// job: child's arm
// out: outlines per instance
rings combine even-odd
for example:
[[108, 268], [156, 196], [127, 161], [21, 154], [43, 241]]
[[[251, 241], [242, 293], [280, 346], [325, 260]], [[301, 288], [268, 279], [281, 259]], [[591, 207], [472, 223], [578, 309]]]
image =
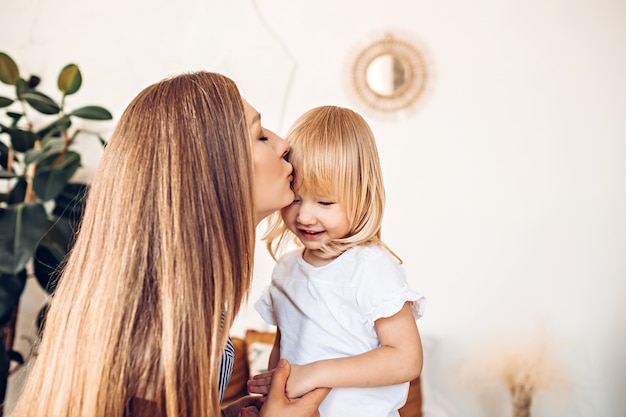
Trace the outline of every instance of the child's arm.
[[402, 309], [393, 316], [376, 320], [375, 326], [381, 345], [377, 348], [361, 354], [349, 357], [317, 361], [306, 365], [297, 366], [293, 364], [287, 387], [288, 397], [296, 397], [319, 387], [370, 387], [391, 385], [411, 381], [421, 374], [423, 356], [420, 336], [410, 305], [406, 302]]
[[[306, 365], [292, 365], [291, 373], [287, 383], [287, 395], [291, 398], [298, 397], [316, 388], [321, 387], [333, 388], [338, 387], [370, 387], [392, 385], [410, 381], [416, 378], [421, 373], [422, 365], [422, 350], [421, 341], [414, 317], [409, 305], [406, 302], [402, 309], [392, 317], [378, 319], [374, 325], [382, 346], [355, 356], [317, 361]], [[262, 393], [260, 386], [265, 384], [269, 385], [270, 373], [250, 381], [249, 388], [252, 392]], [[258, 386], [256, 392], [254, 386]]]

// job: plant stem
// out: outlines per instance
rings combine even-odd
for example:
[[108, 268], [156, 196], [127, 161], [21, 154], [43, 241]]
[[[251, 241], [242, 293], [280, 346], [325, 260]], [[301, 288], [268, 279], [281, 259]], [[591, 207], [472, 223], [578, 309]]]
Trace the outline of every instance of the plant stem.
[[[9, 146], [7, 158], [7, 171], [12, 173], [13, 169], [13, 161], [15, 152], [12, 146]], [[6, 195], [10, 194], [11, 185], [13, 181], [7, 179], [5, 182], [6, 184], [7, 190]]]
[[[28, 167], [26, 178], [27, 178], [27, 187], [24, 199], [24, 203], [31, 203], [36, 201], [36, 199], [32, 186], [33, 181], [36, 167], [36, 163], [31, 163]], [[33, 148], [38, 149], [40, 145], [40, 140], [36, 140]]]
[[532, 391], [522, 386], [518, 385], [511, 389], [512, 400], [513, 408], [513, 417], [530, 417], [530, 410], [532, 399]]

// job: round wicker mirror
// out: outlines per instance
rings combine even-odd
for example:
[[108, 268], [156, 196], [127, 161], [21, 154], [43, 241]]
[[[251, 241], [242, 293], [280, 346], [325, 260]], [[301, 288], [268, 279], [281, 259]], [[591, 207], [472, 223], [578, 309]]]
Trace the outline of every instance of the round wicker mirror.
[[358, 98], [372, 110], [386, 113], [406, 109], [412, 106], [424, 92], [428, 75], [425, 59], [418, 49], [408, 42], [388, 34], [359, 52], [352, 64], [351, 71], [351, 79], [352, 87]]

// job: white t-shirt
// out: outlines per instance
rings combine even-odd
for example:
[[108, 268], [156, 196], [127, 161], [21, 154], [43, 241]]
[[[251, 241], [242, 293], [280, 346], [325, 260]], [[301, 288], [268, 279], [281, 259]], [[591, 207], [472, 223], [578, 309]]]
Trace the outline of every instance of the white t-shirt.
[[[254, 306], [266, 322], [278, 326], [281, 332], [281, 356], [296, 364], [306, 364], [314, 361], [355, 355], [372, 350], [380, 345], [374, 326], [376, 319], [392, 316], [400, 311], [406, 301], [410, 302], [416, 320], [423, 315], [424, 299], [421, 295], [408, 287], [404, 269], [384, 248], [374, 245], [353, 247], [326, 265], [317, 268], [309, 264], [302, 258], [303, 248], [283, 255], [273, 270], [271, 283]], [[409, 383], [370, 388], [333, 388], [319, 408], [321, 417], [368, 416], [376, 417], [399, 416], [397, 411], [406, 401]]]

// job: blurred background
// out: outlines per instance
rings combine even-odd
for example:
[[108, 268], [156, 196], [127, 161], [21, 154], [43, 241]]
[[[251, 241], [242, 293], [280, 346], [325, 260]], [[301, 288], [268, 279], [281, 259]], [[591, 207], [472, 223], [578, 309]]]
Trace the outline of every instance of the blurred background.
[[[84, 79], [80, 93], [67, 98], [71, 105], [99, 104], [111, 110], [115, 119], [100, 125], [106, 139], [129, 101], [148, 84], [181, 72], [204, 70], [221, 72], [236, 80], [244, 97], [262, 113], [265, 126], [283, 136], [297, 116], [315, 106], [330, 104], [354, 108], [366, 117], [378, 141], [387, 193], [383, 238], [404, 261], [410, 285], [428, 298], [426, 315], [418, 322], [425, 348], [423, 383], [425, 417], [493, 417], [511, 414], [509, 395], [492, 364], [494, 358], [505, 358], [513, 350], [532, 362], [538, 346], [546, 356], [533, 371], [560, 375], [533, 398], [533, 415], [556, 417], [595, 416], [626, 417], [626, 133], [626, 2], [620, 0], [472, 1], [372, 0], [350, 1], [160, 0], [0, 0], [1, 51], [13, 56], [23, 73], [41, 75], [44, 89], [55, 91], [56, 75], [66, 63], [78, 63]], [[425, 57], [428, 84], [413, 110], [381, 117], [361, 104], [349, 87], [353, 57], [383, 33], [404, 33]], [[30, 282], [19, 319], [17, 344], [34, 331], [33, 317], [46, 296]], [[273, 262], [259, 243], [250, 305], [269, 281]], [[247, 307], [232, 330], [236, 336], [249, 328], [268, 329], [253, 308]], [[98, 147], [77, 143], [88, 151], [79, 178], [88, 180], [99, 160]], [[21, 370], [9, 380], [7, 412], [24, 374]]]

